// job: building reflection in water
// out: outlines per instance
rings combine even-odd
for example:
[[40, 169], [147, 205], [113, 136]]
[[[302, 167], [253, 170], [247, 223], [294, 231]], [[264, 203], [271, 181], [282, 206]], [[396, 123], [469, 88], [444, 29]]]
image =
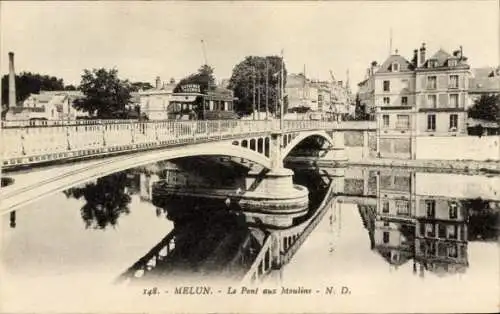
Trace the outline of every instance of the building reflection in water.
[[477, 239], [490, 240], [498, 240], [498, 201], [492, 201], [454, 197], [448, 197], [436, 195], [427, 195], [418, 192], [417, 187], [416, 172], [407, 170], [378, 170], [376, 175], [377, 185], [377, 198], [376, 205], [358, 205], [359, 211], [364, 225], [368, 232], [372, 249], [378, 252], [394, 269], [412, 260], [414, 273], [424, 277], [426, 272], [431, 272], [439, 276], [449, 274], [464, 273], [469, 265], [468, 260], [468, 241]]

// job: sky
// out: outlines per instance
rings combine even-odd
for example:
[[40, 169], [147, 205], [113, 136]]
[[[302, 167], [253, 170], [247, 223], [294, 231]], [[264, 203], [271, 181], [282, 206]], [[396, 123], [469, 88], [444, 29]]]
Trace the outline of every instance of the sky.
[[392, 50], [398, 49], [400, 54], [410, 59], [414, 49], [426, 42], [429, 55], [441, 48], [451, 52], [461, 45], [472, 67], [496, 66], [500, 63], [499, 40], [499, 2], [485, 1], [384, 1], [272, 2], [237, 2], [233, 1], [217, 2], [152, 1], [96, 2], [1, 2], [1, 27], [0, 58], [2, 74], [6, 74], [8, 51], [14, 51], [16, 72], [29, 71], [62, 77], [66, 84], [78, 84], [84, 68], [117, 67], [121, 78], [137, 81], [154, 82], [156, 75], [165, 81], [172, 77], [179, 79], [197, 70], [204, 62], [201, 40], [205, 42], [207, 62], [214, 67], [217, 79], [229, 78], [233, 67], [248, 55], [279, 55], [282, 48], [288, 72], [299, 73], [305, 68], [308, 77], [325, 80], [330, 79], [329, 70], [333, 71], [337, 80], [345, 80], [348, 69], [351, 86], [362, 80], [371, 61], [383, 62], [389, 54], [390, 33], [392, 28]]

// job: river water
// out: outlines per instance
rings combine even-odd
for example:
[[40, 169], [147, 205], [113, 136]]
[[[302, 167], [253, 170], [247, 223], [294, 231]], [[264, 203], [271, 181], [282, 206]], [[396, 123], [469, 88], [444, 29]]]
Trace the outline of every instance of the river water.
[[[322, 208], [326, 214], [289, 263], [272, 273], [262, 287], [277, 287], [277, 296], [227, 295], [225, 285], [221, 289], [222, 293], [206, 296], [143, 295], [147, 289], [188, 277], [201, 286], [217, 277], [245, 275], [267, 231], [247, 227], [242, 215], [234, 215], [223, 199], [206, 200], [190, 197], [163, 199], [152, 192], [155, 181], [170, 179], [184, 186], [193, 178], [204, 175], [195, 171], [188, 176], [179, 175], [179, 170], [174, 177], [159, 164], [114, 174], [64, 192], [48, 196], [17, 211], [14, 217], [8, 215], [2, 216], [1, 289], [0, 312], [55, 311], [59, 312], [106, 311], [177, 311], [340, 312], [492, 311], [498, 307], [500, 293], [498, 231], [500, 188], [499, 177], [450, 173], [425, 173], [414, 170], [348, 168], [343, 177], [328, 177], [319, 169], [296, 169], [295, 182], [310, 188], [310, 210], [316, 210], [331, 183], [336, 186], [335, 197]], [[173, 230], [174, 226], [184, 237], [176, 243], [177, 256], [151, 266], [152, 271], [126, 285], [115, 285], [114, 281], [152, 249]], [[212, 174], [195, 180], [197, 186], [233, 188], [242, 182], [230, 179], [241, 169], [228, 168], [215, 181]], [[283, 287], [298, 290], [311, 290], [310, 294], [281, 295]], [[326, 293], [330, 287], [335, 294]]]

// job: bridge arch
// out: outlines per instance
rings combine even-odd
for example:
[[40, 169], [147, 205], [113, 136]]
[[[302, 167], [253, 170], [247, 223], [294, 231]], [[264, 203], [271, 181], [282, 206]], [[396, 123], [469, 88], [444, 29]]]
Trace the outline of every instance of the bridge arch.
[[333, 148], [335, 144], [335, 143], [331, 136], [325, 131], [311, 131], [307, 132], [302, 132], [297, 136], [289, 141], [288, 143], [282, 152], [281, 158], [284, 159], [288, 156], [291, 151], [300, 143], [307, 138], [315, 136], [318, 136], [324, 138]]
[[57, 171], [48, 171], [44, 168], [34, 169], [24, 173], [14, 173], [10, 176], [15, 180], [13, 184], [2, 188], [2, 202], [0, 202], [0, 215], [14, 210], [47, 196], [113, 173], [165, 160], [187, 157], [220, 155], [246, 159], [267, 168], [271, 167], [270, 159], [259, 153], [242, 147], [224, 144], [204, 143], [179, 148], [169, 148], [158, 150], [152, 150], [134, 154], [120, 155], [98, 160], [92, 160], [71, 164], [59, 165]]

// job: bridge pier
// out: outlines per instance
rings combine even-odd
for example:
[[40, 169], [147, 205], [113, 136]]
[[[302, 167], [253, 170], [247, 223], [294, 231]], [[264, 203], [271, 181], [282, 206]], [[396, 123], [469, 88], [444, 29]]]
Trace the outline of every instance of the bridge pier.
[[271, 134], [270, 148], [271, 168], [258, 173], [254, 172], [249, 172], [246, 182], [246, 191], [243, 195], [239, 203], [249, 223], [257, 223], [280, 228], [292, 226], [294, 218], [302, 216], [306, 214], [308, 210], [308, 192], [307, 188], [293, 184], [293, 177], [294, 173], [291, 169], [284, 168], [281, 153], [283, 149], [283, 134], [279, 133]]

